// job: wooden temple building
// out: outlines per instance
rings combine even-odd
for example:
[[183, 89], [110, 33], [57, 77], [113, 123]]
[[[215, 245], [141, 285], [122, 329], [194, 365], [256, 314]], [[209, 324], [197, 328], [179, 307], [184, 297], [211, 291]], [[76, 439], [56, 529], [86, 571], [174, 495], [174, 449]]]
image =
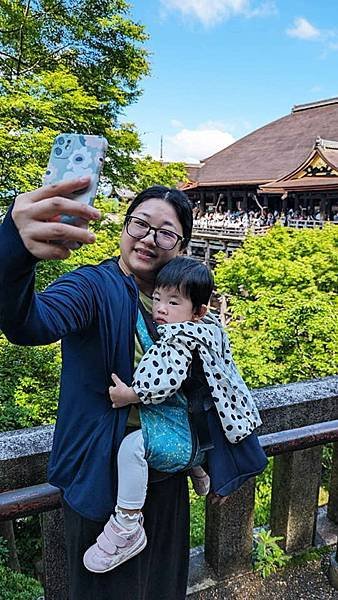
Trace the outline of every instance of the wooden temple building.
[[188, 167], [189, 182], [185, 184], [184, 189], [194, 204], [199, 206], [203, 212], [209, 207], [215, 207], [222, 212], [257, 210], [258, 204], [272, 211], [304, 210], [309, 214], [319, 214], [323, 220], [333, 219], [333, 215], [338, 212], [338, 97], [332, 99], [294, 106], [290, 114], [268, 124], [249, 134], [203, 161], [198, 165]]

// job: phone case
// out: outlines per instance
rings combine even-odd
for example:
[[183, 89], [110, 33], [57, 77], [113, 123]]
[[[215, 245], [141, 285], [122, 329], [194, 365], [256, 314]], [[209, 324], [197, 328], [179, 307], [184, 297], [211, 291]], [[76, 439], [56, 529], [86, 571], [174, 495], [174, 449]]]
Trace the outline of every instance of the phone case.
[[[43, 182], [44, 186], [70, 179], [81, 177], [90, 176], [91, 181], [88, 187], [84, 190], [80, 190], [70, 195], [70, 198], [90, 205], [93, 205], [97, 191], [99, 179], [108, 145], [107, 141], [103, 136], [66, 133], [57, 136], [54, 141]], [[76, 225], [76, 217], [66, 215], [62, 215], [59, 221], [69, 224]]]

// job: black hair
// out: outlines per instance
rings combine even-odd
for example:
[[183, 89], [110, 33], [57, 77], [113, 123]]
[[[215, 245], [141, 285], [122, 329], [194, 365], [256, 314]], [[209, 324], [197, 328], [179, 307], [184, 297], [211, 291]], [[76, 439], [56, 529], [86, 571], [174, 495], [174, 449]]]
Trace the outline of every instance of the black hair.
[[155, 283], [155, 288], [175, 288], [187, 298], [190, 298], [194, 309], [199, 309], [203, 304], [207, 305], [214, 287], [214, 281], [213, 276], [209, 268], [204, 264], [193, 258], [182, 256], [178, 256], [164, 265], [157, 275]]
[[182, 226], [183, 234], [183, 240], [181, 244], [181, 249], [186, 248], [191, 238], [193, 219], [191, 203], [187, 195], [183, 192], [175, 188], [171, 188], [160, 185], [156, 185], [146, 189], [138, 194], [131, 203], [126, 213], [126, 217], [130, 216], [137, 207], [144, 202], [151, 199], [159, 199], [169, 203], [173, 207]]

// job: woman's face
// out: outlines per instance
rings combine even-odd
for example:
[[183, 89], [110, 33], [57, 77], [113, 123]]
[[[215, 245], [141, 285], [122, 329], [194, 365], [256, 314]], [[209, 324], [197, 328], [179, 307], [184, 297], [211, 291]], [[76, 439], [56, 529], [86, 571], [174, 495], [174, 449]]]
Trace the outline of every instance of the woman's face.
[[[136, 281], [142, 291], [149, 294], [153, 292], [153, 285], [156, 275], [160, 268], [179, 253], [180, 249], [180, 242], [171, 250], [165, 250], [156, 246], [154, 239], [154, 233], [152, 230], [145, 238], [139, 239], [131, 238], [124, 227], [121, 237], [120, 248], [121, 253], [120, 262], [120, 266], [126, 273], [135, 275]], [[182, 226], [172, 205], [165, 201], [154, 198], [145, 201], [134, 210], [131, 216], [136, 216], [145, 221], [154, 227], [166, 229], [174, 232], [181, 236], [183, 235], [183, 231]]]

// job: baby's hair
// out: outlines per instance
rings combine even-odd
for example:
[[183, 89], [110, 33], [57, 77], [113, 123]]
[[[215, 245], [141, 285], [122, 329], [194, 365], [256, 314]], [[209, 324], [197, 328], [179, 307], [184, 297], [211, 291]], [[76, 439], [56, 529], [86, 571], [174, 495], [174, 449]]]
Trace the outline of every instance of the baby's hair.
[[214, 287], [214, 281], [213, 276], [209, 268], [204, 264], [195, 259], [183, 256], [179, 256], [169, 261], [159, 272], [156, 278], [155, 284], [155, 288], [176, 288], [185, 298], [190, 298], [194, 309], [199, 309], [203, 304], [207, 305]]

